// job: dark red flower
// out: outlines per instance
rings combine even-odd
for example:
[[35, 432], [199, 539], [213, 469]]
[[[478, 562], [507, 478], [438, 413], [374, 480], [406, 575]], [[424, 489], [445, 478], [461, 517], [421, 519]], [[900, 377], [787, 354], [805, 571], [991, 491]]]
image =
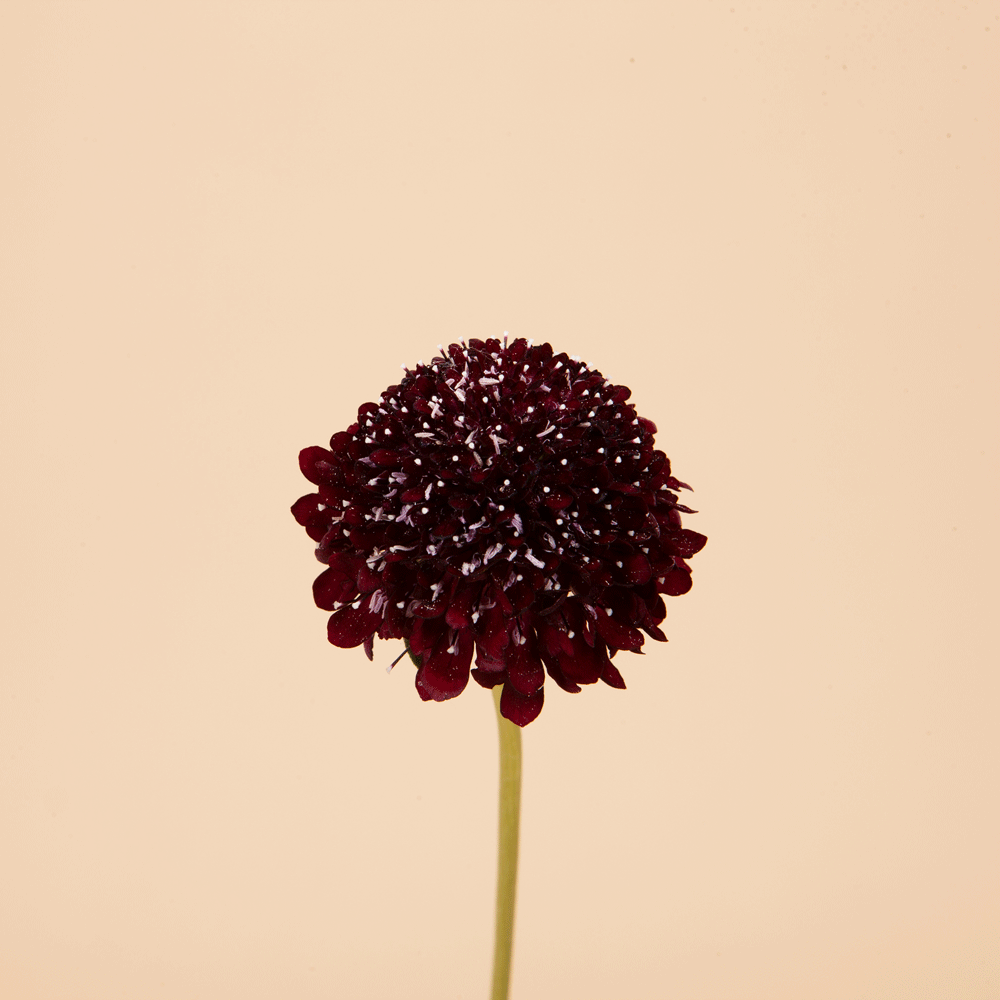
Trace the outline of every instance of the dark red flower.
[[626, 685], [611, 659], [620, 648], [639, 653], [646, 635], [665, 642], [659, 627], [666, 613], [661, 594], [680, 595], [692, 587], [688, 559], [705, 545], [705, 536], [682, 527], [676, 490], [690, 487], [671, 476], [669, 459], [652, 444], [656, 426], [636, 414], [628, 388], [614, 385], [577, 359], [519, 339], [510, 344], [472, 339], [417, 367], [374, 402], [360, 406], [357, 422], [331, 438], [330, 448], [310, 447], [300, 453], [301, 470], [319, 490], [296, 501], [291, 512], [317, 544], [316, 557], [328, 567], [313, 583], [316, 605], [330, 612], [328, 639], [341, 648], [362, 645], [371, 659], [373, 638], [404, 639], [417, 665], [416, 687], [422, 699], [443, 701], [462, 693], [471, 674], [484, 688], [502, 684], [502, 715], [523, 727], [542, 709], [545, 673], [570, 693], [599, 680], [619, 689]]

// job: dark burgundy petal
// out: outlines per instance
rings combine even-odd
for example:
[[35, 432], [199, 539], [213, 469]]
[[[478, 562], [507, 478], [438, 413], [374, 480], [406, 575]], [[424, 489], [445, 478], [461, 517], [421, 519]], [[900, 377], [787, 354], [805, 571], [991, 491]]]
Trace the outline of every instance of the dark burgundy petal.
[[402, 464], [400, 453], [386, 449], [376, 449], [369, 457], [376, 466], [393, 468], [397, 468]]
[[465, 588], [456, 592], [446, 612], [446, 623], [453, 628], [466, 628], [471, 626], [470, 615], [473, 606], [474, 592], [469, 588]]
[[443, 618], [426, 619], [422, 618], [412, 618], [412, 630], [408, 638], [408, 645], [410, 650], [418, 659], [422, 660], [426, 653], [430, 653], [439, 642], [443, 640], [446, 629]]
[[542, 651], [541, 657], [548, 673], [559, 686], [570, 693], [578, 693], [582, 690], [579, 684], [569, 680], [565, 675], [561, 667], [557, 658]]
[[629, 557], [625, 564], [626, 573], [626, 577], [629, 583], [634, 584], [644, 584], [650, 579], [652, 572], [650, 564], [647, 558], [642, 553], [636, 553]]
[[524, 727], [536, 718], [542, 710], [544, 699], [544, 686], [528, 696], [518, 692], [509, 681], [503, 687], [500, 702], [500, 710], [502, 716], [520, 727]]
[[348, 607], [334, 613], [328, 621], [328, 638], [331, 643], [341, 648], [351, 648], [359, 645], [377, 630], [381, 618], [367, 609], [368, 601], [363, 600], [361, 608]]
[[368, 593], [379, 588], [381, 584], [381, 577], [370, 568], [365, 560], [360, 559], [356, 566], [355, 577], [359, 591]]
[[666, 642], [667, 638], [660, 628], [654, 624], [648, 623], [640, 626], [650, 637], [657, 641]]
[[[323, 512], [318, 493], [307, 493], [304, 497], [300, 497], [292, 505], [292, 516], [305, 528], [318, 519]], [[320, 538], [314, 538], [313, 542], [318, 542]]]
[[346, 576], [337, 569], [329, 568], [316, 578], [313, 584], [314, 600], [318, 607], [324, 610], [333, 611], [341, 604], [352, 601], [357, 595], [358, 591], [353, 579]]
[[501, 607], [497, 605], [492, 608], [487, 609], [482, 613], [477, 625], [476, 639], [479, 646], [491, 659], [498, 660], [503, 659], [503, 653], [510, 641], [510, 620], [505, 615]]
[[540, 659], [527, 643], [514, 646], [507, 657], [507, 667], [509, 682], [518, 692], [524, 695], [531, 695], [543, 686], [545, 673]]
[[679, 596], [690, 591], [692, 584], [691, 571], [679, 558], [675, 564], [658, 577], [657, 588], [660, 592], [672, 596]]
[[444, 648], [440, 646], [430, 653], [425, 659], [422, 667], [418, 669], [415, 680], [418, 692], [423, 700], [445, 701], [460, 694], [468, 684], [473, 644], [472, 635], [466, 632], [459, 634], [453, 646]]
[[701, 550], [707, 542], [707, 536], [688, 529], [682, 529], [665, 532], [662, 537], [672, 546], [672, 551], [682, 558], [689, 558]]
[[596, 623], [597, 631], [607, 643], [621, 649], [627, 649], [633, 651], [640, 649], [643, 643], [643, 638], [638, 630], [612, 617], [603, 609], [598, 608], [597, 612], [598, 616]]
[[618, 689], [625, 689], [626, 685], [620, 673], [614, 665], [609, 660], [605, 665], [600, 678], [608, 685]]
[[304, 449], [300, 452], [299, 459], [300, 468], [304, 476], [311, 482], [317, 485], [336, 482], [337, 473], [335, 457], [329, 450], [317, 446], [313, 446]]
[[474, 680], [483, 687], [489, 689], [505, 682], [507, 678], [505, 671], [497, 672], [492, 672], [481, 669], [477, 667], [471, 670], [471, 675]]
[[565, 677], [569, 682], [577, 684], [594, 684], [600, 679], [604, 666], [608, 659], [606, 648], [603, 642], [595, 642], [593, 646], [589, 645], [583, 636], [578, 635], [573, 639], [574, 651], [572, 656], [559, 656], [559, 665]]
[[415, 601], [409, 610], [411, 614], [425, 619], [436, 618], [444, 614], [447, 609], [447, 601], [442, 599], [435, 602]]
[[499, 659], [492, 657], [477, 640], [476, 647], [476, 663], [479, 668], [485, 672], [490, 673], [502, 673], [506, 676], [506, 653]]
[[542, 649], [551, 656], [556, 657], [560, 655], [571, 656], [573, 652], [573, 645], [566, 628], [561, 628], [549, 622], [545, 622], [539, 629], [539, 638]]

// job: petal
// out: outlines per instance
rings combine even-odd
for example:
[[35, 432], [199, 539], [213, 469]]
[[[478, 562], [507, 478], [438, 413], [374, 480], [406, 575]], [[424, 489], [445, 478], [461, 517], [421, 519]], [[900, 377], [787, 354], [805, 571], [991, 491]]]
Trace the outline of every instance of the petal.
[[578, 693], [582, 690], [580, 686], [566, 677], [556, 657], [548, 655], [543, 650], [542, 658], [549, 676], [564, 690], [571, 693]]
[[509, 620], [498, 603], [492, 608], [487, 609], [481, 614], [476, 632], [477, 644], [486, 656], [494, 660], [502, 660], [504, 651], [510, 642], [509, 625]]
[[675, 559], [675, 565], [664, 572], [657, 579], [657, 590], [670, 596], [679, 596], [689, 591], [692, 585], [691, 570], [680, 558]]
[[446, 599], [442, 598], [437, 601], [415, 601], [410, 611], [413, 615], [425, 619], [430, 619], [439, 617], [444, 614], [447, 609], [447, 603]]
[[611, 687], [624, 690], [626, 687], [625, 683], [620, 673], [614, 665], [609, 660], [605, 666], [601, 676], [602, 680]]
[[290, 508], [296, 522], [305, 527], [310, 538], [315, 542], [319, 542], [328, 529], [331, 517], [318, 494], [313, 493], [302, 497]]
[[535, 599], [536, 595], [536, 590], [530, 586], [527, 580], [522, 580], [514, 583], [507, 591], [506, 594], [514, 611], [519, 612], [523, 611], [529, 607]]
[[387, 449], [376, 449], [368, 456], [376, 466], [388, 468], [397, 468], [402, 464], [399, 452]]
[[408, 645], [413, 654], [422, 662], [424, 655], [430, 653], [442, 639], [446, 627], [442, 618], [429, 619], [419, 618], [412, 618], [412, 631], [408, 638]]
[[500, 710], [502, 716], [520, 727], [524, 727], [536, 718], [542, 710], [544, 699], [544, 687], [538, 689], [535, 693], [526, 696], [518, 692], [510, 683], [506, 683], [503, 688], [500, 701]]
[[470, 627], [470, 612], [473, 604], [474, 592], [470, 586], [457, 591], [446, 611], [446, 623], [453, 628], [465, 628]]
[[596, 626], [599, 635], [609, 644], [621, 649], [627, 649], [634, 652], [640, 649], [643, 643], [643, 637], [639, 631], [611, 616], [602, 608], [598, 608]]
[[323, 610], [334, 611], [338, 605], [352, 600], [359, 594], [353, 579], [343, 574], [338, 568], [328, 568], [313, 581], [313, 594], [316, 605]]
[[468, 631], [459, 632], [453, 653], [441, 644], [430, 654], [426, 658], [422, 667], [418, 669], [415, 680], [416, 688], [422, 700], [444, 701], [453, 698], [462, 693], [468, 683], [473, 645], [473, 638]]
[[510, 683], [520, 694], [530, 695], [539, 690], [544, 683], [545, 673], [537, 653], [532, 650], [527, 642], [512, 648], [507, 657], [508, 678]]
[[477, 639], [476, 646], [477, 650], [476, 657], [476, 665], [483, 671], [489, 673], [501, 673], [506, 674], [506, 653], [499, 659], [494, 658], [485, 651]]
[[560, 656], [559, 665], [565, 677], [569, 682], [579, 684], [595, 684], [601, 677], [604, 665], [608, 660], [606, 647], [602, 641], [598, 640], [593, 647], [587, 643], [585, 637], [578, 632], [572, 641], [574, 649], [573, 656]]
[[471, 675], [473, 679], [483, 687], [489, 689], [505, 682], [507, 678], [505, 672], [492, 672], [481, 669], [477, 667], [471, 670]]
[[572, 640], [570, 640], [566, 629], [547, 623], [541, 625], [538, 630], [541, 648], [552, 657], [556, 657], [560, 655], [572, 655], [573, 649]]
[[328, 638], [331, 643], [342, 648], [356, 647], [377, 630], [382, 617], [368, 610], [368, 601], [363, 601], [360, 608], [348, 607], [334, 613], [328, 621]]
[[634, 585], [640, 585], [648, 582], [652, 574], [652, 570], [648, 560], [642, 553], [635, 553], [627, 559], [625, 564], [626, 576], [627, 581]]
[[662, 537], [663, 541], [670, 546], [677, 555], [683, 558], [689, 558], [701, 550], [707, 542], [707, 536], [688, 529], [672, 530], [663, 532]]
[[374, 571], [363, 558], [358, 558], [356, 566], [355, 577], [358, 587], [361, 592], [370, 592], [381, 587], [383, 581], [382, 576]]
[[574, 501], [575, 497], [570, 492], [557, 489], [555, 492], [545, 498], [543, 502], [548, 507], [554, 510], [562, 509], [568, 506]]
[[300, 452], [299, 459], [300, 468], [305, 478], [317, 485], [335, 482], [340, 473], [336, 465], [334, 455], [328, 450], [318, 446], [312, 446], [304, 449]]
[[656, 641], [664, 642], [668, 641], [667, 638], [660, 628], [648, 621], [647, 623], [640, 626], [644, 632]]

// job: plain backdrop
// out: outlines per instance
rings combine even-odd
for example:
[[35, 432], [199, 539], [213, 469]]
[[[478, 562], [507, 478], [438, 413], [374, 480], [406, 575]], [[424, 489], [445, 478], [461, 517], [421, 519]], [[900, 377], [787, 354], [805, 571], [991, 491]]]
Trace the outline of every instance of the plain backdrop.
[[617, 659], [629, 689], [549, 690], [543, 715], [526, 730], [522, 860], [512, 998], [544, 1000], [991, 1000], [1000, 994], [997, 667], [998, 3], [840, 0], [670, 3], [6, 2], [2, 20], [3, 628], [0, 692], [0, 995], [11, 1000], [228, 1000], [485, 997], [491, 956], [497, 756], [492, 700], [475, 685], [449, 704], [422, 704], [396, 643], [378, 643], [375, 662], [329, 645], [309, 587], [320, 566], [288, 506], [310, 488], [296, 468], [299, 448], [325, 442], [409, 365], [460, 338], [512, 335], [547, 341], [629, 386], [700, 511], [685, 522], [708, 536], [689, 595], [669, 601], [668, 642]]

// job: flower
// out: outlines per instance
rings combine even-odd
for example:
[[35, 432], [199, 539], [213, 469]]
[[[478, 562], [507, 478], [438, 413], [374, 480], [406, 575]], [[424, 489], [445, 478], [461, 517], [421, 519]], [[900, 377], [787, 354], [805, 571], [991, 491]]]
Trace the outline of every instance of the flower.
[[299, 454], [302, 472], [319, 490], [296, 501], [291, 511], [317, 545], [317, 559], [328, 566], [313, 583], [316, 605], [329, 612], [328, 640], [341, 648], [362, 645], [371, 660], [374, 637], [404, 640], [417, 667], [415, 683], [421, 699], [443, 701], [462, 693], [471, 674], [484, 688], [502, 684], [501, 714], [521, 727], [535, 719], [543, 705], [545, 672], [567, 692], [601, 680], [618, 689], [626, 685], [611, 660], [618, 650], [640, 651], [646, 635], [665, 642], [659, 626], [667, 614], [661, 594], [681, 595], [692, 587], [688, 559], [706, 544], [704, 535], [682, 528], [677, 490], [691, 488], [672, 477], [667, 456], [653, 447], [654, 423], [637, 416], [627, 387], [610, 384], [601, 373], [545, 344], [505, 339], [454, 344], [426, 365], [421, 362], [379, 398], [359, 407], [357, 422], [331, 438], [330, 448], [308, 447]]

